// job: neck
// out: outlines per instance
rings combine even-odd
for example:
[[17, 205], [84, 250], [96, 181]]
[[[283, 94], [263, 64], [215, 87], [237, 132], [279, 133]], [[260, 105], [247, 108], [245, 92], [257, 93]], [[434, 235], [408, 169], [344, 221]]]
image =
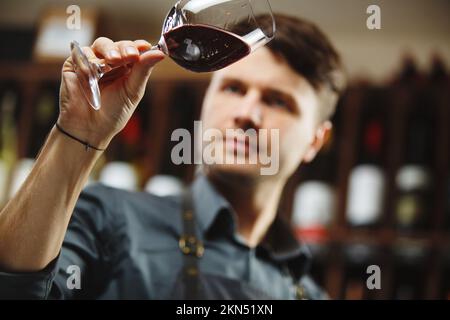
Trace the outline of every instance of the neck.
[[241, 177], [237, 177], [230, 178], [230, 176], [222, 177], [219, 175], [209, 174], [208, 177], [217, 190], [226, 198], [236, 212], [238, 233], [243, 237], [249, 247], [256, 247], [261, 241], [275, 218], [284, 185], [282, 181], [271, 179], [273, 180], [256, 181]]

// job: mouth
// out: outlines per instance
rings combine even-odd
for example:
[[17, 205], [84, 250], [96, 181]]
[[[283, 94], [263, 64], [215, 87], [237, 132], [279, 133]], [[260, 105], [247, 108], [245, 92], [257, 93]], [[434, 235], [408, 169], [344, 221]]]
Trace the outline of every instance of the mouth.
[[227, 150], [240, 154], [247, 155], [251, 152], [257, 152], [258, 150], [258, 144], [253, 141], [251, 144], [249, 140], [253, 140], [255, 139], [250, 139], [247, 137], [227, 137], [229, 138], [224, 138], [224, 142]]

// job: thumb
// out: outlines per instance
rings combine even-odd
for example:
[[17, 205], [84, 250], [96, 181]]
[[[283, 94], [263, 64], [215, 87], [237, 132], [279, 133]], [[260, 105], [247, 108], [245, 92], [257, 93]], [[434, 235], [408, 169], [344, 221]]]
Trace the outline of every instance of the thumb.
[[158, 50], [150, 50], [143, 53], [139, 56], [139, 61], [133, 65], [132, 69], [128, 78], [129, 89], [138, 92], [144, 89], [154, 67], [158, 62], [162, 61], [165, 57], [164, 53]]

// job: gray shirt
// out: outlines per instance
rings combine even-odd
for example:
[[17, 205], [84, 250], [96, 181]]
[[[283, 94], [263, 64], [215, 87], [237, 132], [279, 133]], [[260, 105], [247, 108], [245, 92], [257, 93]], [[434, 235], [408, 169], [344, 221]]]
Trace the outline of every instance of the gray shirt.
[[[184, 260], [179, 245], [179, 239], [182, 233], [181, 196], [159, 197], [143, 192], [129, 192], [96, 184], [85, 189], [79, 198], [68, 228], [60, 255], [43, 270], [35, 273], [16, 273], [0, 272], [0, 298], [79, 299], [170, 299], [178, 274], [182, 271]], [[275, 299], [297, 299], [300, 291], [304, 298], [319, 299], [326, 298], [325, 294], [307, 275], [310, 259], [309, 250], [296, 240], [289, 226], [277, 217], [269, 229], [262, 243], [255, 248], [249, 248], [236, 233], [236, 216], [230, 204], [215, 189], [206, 176], [199, 175], [191, 186], [193, 204], [198, 232], [204, 244], [204, 254], [198, 261], [199, 272], [244, 283]], [[80, 275], [81, 289], [73, 288], [73, 275]]]

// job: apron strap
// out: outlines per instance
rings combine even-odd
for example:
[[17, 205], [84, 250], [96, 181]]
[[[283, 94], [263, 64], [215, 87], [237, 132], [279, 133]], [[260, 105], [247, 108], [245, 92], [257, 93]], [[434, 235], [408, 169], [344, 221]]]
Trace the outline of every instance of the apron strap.
[[185, 299], [199, 299], [198, 258], [202, 258], [204, 251], [204, 247], [202, 242], [198, 239], [196, 231], [196, 223], [192, 200], [191, 190], [188, 188], [183, 192], [182, 207], [182, 225], [183, 231], [179, 241], [179, 246], [184, 255], [183, 278], [185, 286]]
[[295, 299], [300, 300], [309, 300], [310, 298], [306, 289], [302, 284], [301, 281], [301, 276], [300, 276], [293, 272], [292, 268], [290, 267], [288, 263], [286, 263], [282, 265], [282, 269], [285, 274], [288, 278], [292, 279]]

